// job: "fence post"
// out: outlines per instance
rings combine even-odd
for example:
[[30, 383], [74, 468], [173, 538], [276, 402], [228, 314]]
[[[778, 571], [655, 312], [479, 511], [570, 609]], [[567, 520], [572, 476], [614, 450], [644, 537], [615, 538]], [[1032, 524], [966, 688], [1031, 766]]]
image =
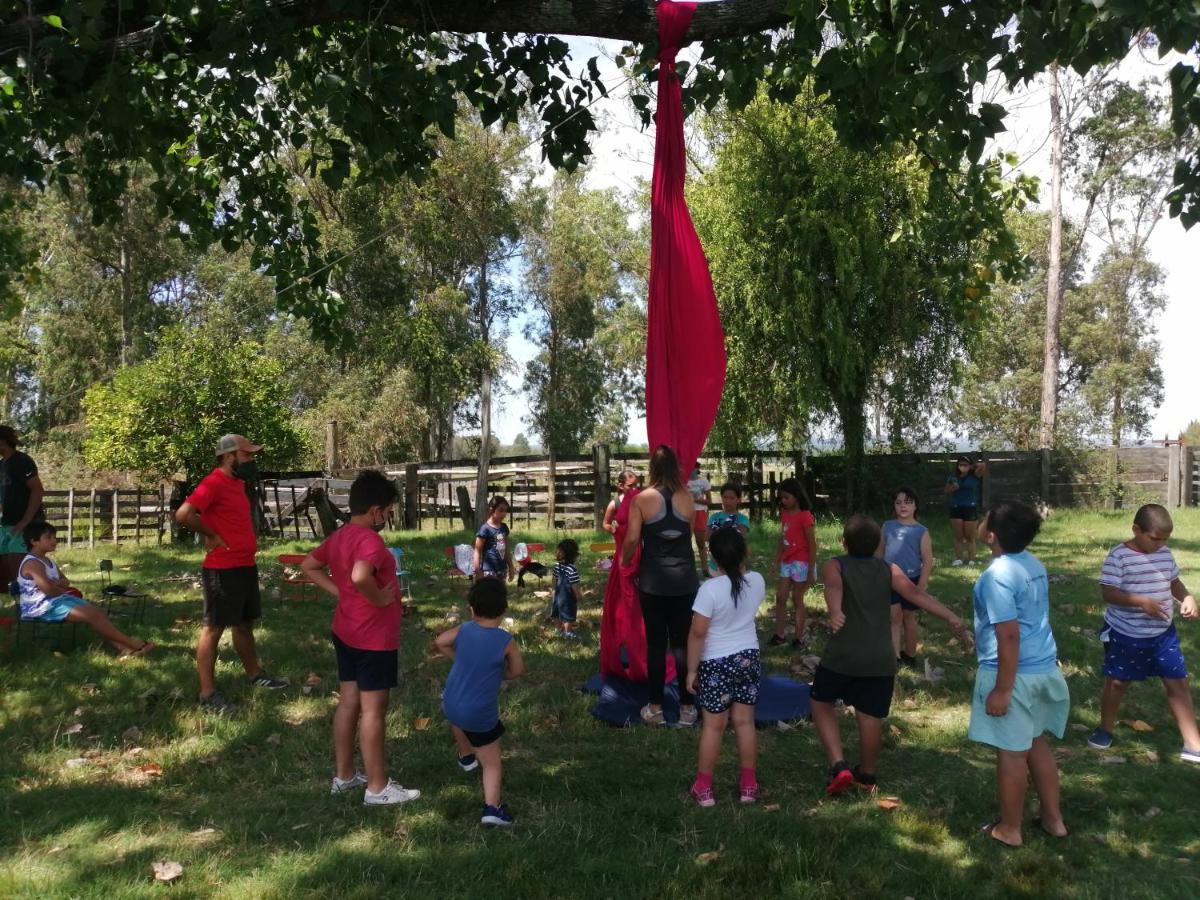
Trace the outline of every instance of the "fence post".
[[140, 545], [141, 517], [143, 492], [140, 485], [137, 492], [136, 503], [137, 503], [135, 519], [135, 543]]
[[989, 461], [986, 452], [981, 450], [978, 456], [978, 461], [983, 463], [985, 467], [985, 474], [980, 480], [980, 507], [985, 510], [989, 508], [991, 503], [991, 498], [990, 473], [988, 470], [988, 465]]
[[1183, 506], [1196, 506], [1196, 494], [1195, 457], [1194, 448], [1188, 445], [1184, 445], [1183, 454]]
[[113, 543], [117, 543], [119, 539], [119, 489], [115, 488], [112, 491], [112, 539]]
[[166, 527], [165, 515], [167, 503], [166, 498], [165, 487], [161, 481], [158, 486], [158, 506], [156, 519], [157, 531], [157, 544], [161, 546], [163, 542], [163, 537]]
[[74, 506], [75, 493], [74, 488], [70, 488], [68, 494], [67, 532], [67, 545], [69, 549], [73, 546]]
[[593, 448], [593, 483], [594, 505], [594, 525], [596, 530], [601, 530], [603, 523], [604, 514], [610, 500], [609, 449], [607, 444], [595, 444]]
[[1165, 505], [1169, 508], [1181, 506], [1181, 480], [1180, 476], [1181, 460], [1181, 444], [1176, 443], [1168, 445], [1167, 490], [1167, 501]]
[[96, 505], [97, 493], [94, 487], [90, 491], [89, 522], [89, 548], [94, 548], [95, 544], [95, 527]]
[[335, 421], [329, 421], [326, 426], [326, 454], [325, 452], [327, 470], [331, 475], [340, 468], [340, 457], [338, 441], [338, 423]]
[[1042, 503], [1048, 506], [1051, 505], [1050, 491], [1051, 477], [1051, 450], [1048, 448], [1040, 448], [1040, 490]]
[[414, 463], [405, 464], [404, 487], [404, 514], [403, 518], [404, 528], [414, 530], [419, 528], [418, 518], [420, 501], [418, 469], [418, 465]]

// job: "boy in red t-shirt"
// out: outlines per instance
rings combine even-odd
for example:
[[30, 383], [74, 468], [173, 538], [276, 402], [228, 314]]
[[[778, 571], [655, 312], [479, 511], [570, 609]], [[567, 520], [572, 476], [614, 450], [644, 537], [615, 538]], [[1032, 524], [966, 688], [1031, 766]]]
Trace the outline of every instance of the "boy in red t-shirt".
[[[385, 722], [390, 690], [398, 685], [398, 652], [402, 613], [401, 594], [393, 557], [378, 533], [382, 530], [398, 496], [394, 485], [382, 472], [367, 470], [352, 482], [349, 498], [350, 520], [304, 559], [300, 568], [315, 585], [338, 598], [331, 629], [338, 669], [339, 699], [334, 718], [334, 744], [336, 771], [330, 788], [334, 795], [365, 786], [364, 805], [397, 805], [420, 797], [420, 791], [404, 787], [388, 778], [385, 754]], [[354, 769], [354, 736], [357, 728], [365, 775]]]
[[777, 557], [779, 579], [777, 583], [775, 617], [775, 632], [768, 643], [773, 646], [787, 644], [787, 603], [790, 595], [794, 607], [795, 635], [792, 641], [792, 647], [800, 651], [807, 646], [805, 596], [806, 590], [815, 583], [815, 523], [806, 494], [795, 478], [787, 478], [779, 484], [777, 491], [782, 531]]

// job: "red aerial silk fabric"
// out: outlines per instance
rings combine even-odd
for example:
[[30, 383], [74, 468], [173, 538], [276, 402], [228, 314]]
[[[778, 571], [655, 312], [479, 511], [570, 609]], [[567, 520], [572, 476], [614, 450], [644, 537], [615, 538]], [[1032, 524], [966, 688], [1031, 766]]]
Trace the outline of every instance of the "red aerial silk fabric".
[[650, 449], [665, 443], [675, 450], [683, 473], [690, 473], [702, 450], [717, 413], [726, 375], [724, 338], [709, 268], [685, 200], [684, 187], [686, 165], [681, 84], [676, 76], [675, 59], [689, 26], [697, 3], [660, 1], [656, 7], [660, 41], [656, 138], [651, 207], [651, 257], [649, 282], [646, 387], [647, 426]]
[[[639, 491], [631, 490], [623, 495], [615, 517], [616, 527], [614, 534], [616, 551], [605, 589], [600, 638], [600, 671], [602, 675], [614, 675], [638, 682], [647, 681], [647, 651], [643, 618], [633, 578], [637, 574], [640, 557], [640, 547], [636, 550], [630, 565], [625, 567], [620, 566], [621, 549], [627, 532], [630, 508]], [[674, 659], [668, 655], [666, 677], [667, 684], [675, 678]], [[629, 667], [623, 664], [621, 656], [622, 647]]]

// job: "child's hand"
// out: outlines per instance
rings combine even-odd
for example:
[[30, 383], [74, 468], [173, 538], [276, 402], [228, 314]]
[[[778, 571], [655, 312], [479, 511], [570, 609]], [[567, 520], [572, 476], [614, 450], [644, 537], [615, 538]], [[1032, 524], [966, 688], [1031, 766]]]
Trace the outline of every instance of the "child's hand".
[[507, 575], [507, 579], [510, 583], [514, 581], [516, 577], [516, 572], [515, 568], [509, 567]]
[[831, 629], [835, 634], [838, 631], [844, 626], [846, 619], [844, 612], [840, 611], [830, 613], [829, 618]]
[[1163, 610], [1161, 604], [1157, 601], [1148, 597], [1135, 597], [1134, 599], [1141, 611], [1150, 617], [1165, 620], [1169, 618], [1168, 614]]
[[1200, 617], [1200, 609], [1197, 604], [1196, 600], [1193, 596], [1189, 595], [1183, 599], [1181, 606], [1181, 616], [1188, 619]]
[[990, 716], [1001, 717], [1007, 714], [1011, 700], [1011, 691], [1006, 692], [994, 687], [987, 697], [985, 706], [987, 714]]
[[694, 671], [688, 671], [686, 678], [686, 689], [690, 694], [695, 695], [696, 691], [697, 673]]
[[218, 548], [227, 548], [227, 544], [219, 534], [211, 536], [204, 536], [204, 544], [206, 551], [212, 551]]

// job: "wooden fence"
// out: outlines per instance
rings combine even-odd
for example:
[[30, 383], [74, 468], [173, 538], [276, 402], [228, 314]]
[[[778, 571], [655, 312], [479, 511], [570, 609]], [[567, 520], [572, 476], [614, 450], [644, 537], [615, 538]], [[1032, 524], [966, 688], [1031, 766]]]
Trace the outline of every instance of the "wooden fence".
[[168, 493], [165, 487], [154, 489], [92, 489], [46, 490], [42, 501], [45, 518], [63, 529], [60, 539], [69, 547], [86, 542], [88, 546], [94, 547], [97, 541], [152, 541], [161, 544], [170, 532], [169, 524]]

